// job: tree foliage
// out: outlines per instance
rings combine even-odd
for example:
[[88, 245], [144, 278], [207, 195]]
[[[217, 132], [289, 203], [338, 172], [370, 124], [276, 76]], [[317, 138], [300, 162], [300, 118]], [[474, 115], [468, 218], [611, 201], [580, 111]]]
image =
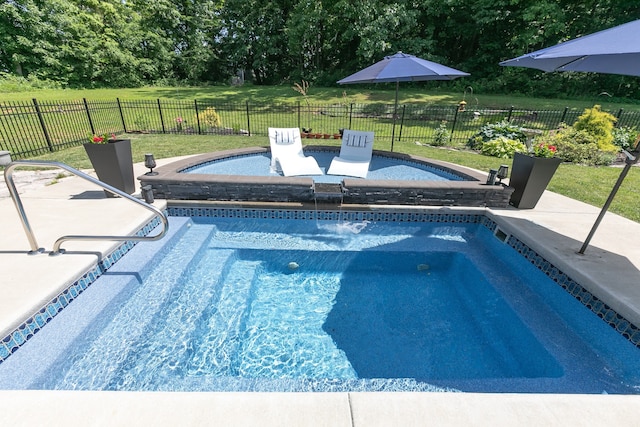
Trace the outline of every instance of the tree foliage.
[[449, 87], [472, 85], [477, 92], [516, 92], [535, 95], [584, 94], [585, 89], [597, 94], [603, 91], [619, 98], [640, 95], [639, 83], [636, 78], [585, 73], [550, 73], [499, 66], [500, 61], [639, 18], [640, 4], [635, 0], [536, 0], [376, 0], [356, 2], [336, 0], [11, 0], [0, 3], [0, 73], [52, 82], [71, 87], [121, 87], [163, 83], [201, 84], [227, 82], [239, 71], [257, 84], [289, 83], [305, 79], [317, 85], [333, 84], [337, 80], [400, 50], [469, 72], [471, 77], [448, 83]]

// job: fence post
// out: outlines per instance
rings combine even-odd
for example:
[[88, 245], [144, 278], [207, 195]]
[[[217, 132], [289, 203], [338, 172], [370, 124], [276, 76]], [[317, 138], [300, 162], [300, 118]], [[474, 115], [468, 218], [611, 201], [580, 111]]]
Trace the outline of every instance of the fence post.
[[397, 140], [400, 141], [402, 136], [403, 127], [404, 121], [405, 116], [406, 104], [403, 104], [402, 109], [402, 113], [400, 127], [398, 138]]
[[198, 132], [198, 135], [202, 134], [201, 133], [201, 128], [199, 115], [199, 111], [197, 101], [197, 99], [194, 99], [194, 104], [196, 116]]
[[562, 123], [565, 123], [566, 116], [569, 109], [569, 107], [565, 107], [563, 114], [560, 121], [557, 126], [558, 126]]
[[161, 107], [161, 102], [159, 98], [158, 97], [157, 101], [160, 118], [161, 122], [162, 130], [163, 133], [167, 133], [166, 132], [163, 115]]
[[51, 139], [45, 124], [43, 116], [36, 98], [33, 98], [32, 101], [35, 107], [38, 118], [45, 137], [45, 139], [49, 148], [49, 151], [53, 152], [54, 151]]
[[248, 101], [244, 101], [246, 102], [246, 108], [247, 126], [247, 131], [249, 136], [251, 136], [250, 118], [249, 111], [249, 105]]
[[449, 141], [450, 143], [453, 141], [454, 131], [456, 126], [458, 115], [458, 113], [460, 109], [457, 107], [452, 107], [455, 108], [454, 120], [452, 126], [451, 133]]
[[353, 107], [353, 103], [350, 104], [349, 119], [349, 129], [353, 128], [352, 127], [352, 117]]
[[511, 121], [513, 111], [514, 107], [512, 105], [509, 110], [508, 117], [507, 116], [507, 121]]
[[122, 123], [124, 133], [127, 133], [127, 129], [123, 112], [120, 100], [119, 98], [116, 98], [119, 112]]
[[86, 98], [83, 98], [83, 102], [85, 107], [85, 111], [86, 111], [89, 123], [92, 136], [96, 134], [94, 126], [90, 113], [89, 107]]
[[301, 128], [301, 108], [300, 101], [297, 101], [298, 119], [298, 128]]

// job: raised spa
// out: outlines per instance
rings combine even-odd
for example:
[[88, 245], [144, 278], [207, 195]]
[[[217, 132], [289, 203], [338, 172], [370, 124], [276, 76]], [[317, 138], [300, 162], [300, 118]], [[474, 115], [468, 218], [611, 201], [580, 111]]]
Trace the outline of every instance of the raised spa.
[[[269, 172], [269, 148], [254, 147], [198, 155], [157, 168], [158, 176], [143, 175], [139, 177], [142, 186], [151, 185], [155, 197], [176, 200], [197, 200], [271, 202], [315, 202], [319, 200], [344, 204], [438, 206], [507, 207], [513, 188], [501, 185], [486, 185], [486, 175], [475, 170], [448, 163], [405, 154], [379, 151], [375, 150], [368, 179], [344, 177], [319, 176], [285, 177]], [[305, 154], [315, 156], [321, 166], [338, 153], [339, 147], [314, 146], [305, 150]]]

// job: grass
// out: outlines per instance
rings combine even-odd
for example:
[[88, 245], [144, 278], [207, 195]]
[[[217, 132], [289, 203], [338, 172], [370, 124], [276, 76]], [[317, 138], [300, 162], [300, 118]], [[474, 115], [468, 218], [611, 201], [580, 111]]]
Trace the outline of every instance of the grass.
[[[268, 137], [173, 135], [155, 135], [133, 134], [128, 136], [132, 141], [132, 146], [134, 162], [143, 162], [145, 153], [153, 153], [157, 159], [252, 146], [268, 146]], [[554, 176], [548, 189], [571, 198], [599, 207], [603, 205], [618, 177], [621, 171], [620, 167], [588, 167], [570, 164], [562, 164]], [[467, 151], [416, 145], [412, 143], [404, 142], [395, 144], [395, 151], [455, 163], [483, 171], [496, 168], [501, 164], [511, 164], [511, 160], [504, 160]], [[612, 204], [610, 210], [633, 221], [640, 222], [640, 170], [634, 166], [627, 177]], [[60, 161], [78, 169], [90, 169], [91, 165], [82, 147], [80, 146], [37, 157], [36, 159]], [[334, 140], [305, 140], [305, 144], [339, 144]]]
[[[305, 103], [318, 104], [344, 104], [377, 102], [390, 104], [394, 102], [395, 92], [395, 84], [381, 84], [377, 85], [345, 85], [340, 87], [324, 88], [311, 85], [306, 98], [294, 90], [291, 85], [269, 86], [255, 86], [251, 85], [235, 86], [181, 87], [151, 87], [124, 89], [51, 90], [47, 89], [24, 92], [11, 92], [2, 94], [4, 101], [31, 101], [34, 97], [40, 101], [63, 101], [87, 99], [92, 100], [111, 100], [118, 98], [125, 100], [151, 99], [208, 100], [218, 103], [238, 103], [249, 101], [253, 104]], [[640, 107], [637, 103], [610, 102], [609, 98], [603, 96], [592, 99], [557, 99], [535, 98], [517, 95], [492, 95], [476, 93], [467, 88], [466, 92], [447, 91], [440, 88], [433, 88], [433, 84], [428, 82], [400, 83], [398, 97], [399, 103], [423, 103], [441, 106], [457, 105], [460, 101], [466, 100], [468, 109], [505, 108], [512, 106], [521, 109], [563, 109], [567, 107], [581, 110], [599, 103], [604, 110], [615, 111], [621, 109], [638, 111]]]

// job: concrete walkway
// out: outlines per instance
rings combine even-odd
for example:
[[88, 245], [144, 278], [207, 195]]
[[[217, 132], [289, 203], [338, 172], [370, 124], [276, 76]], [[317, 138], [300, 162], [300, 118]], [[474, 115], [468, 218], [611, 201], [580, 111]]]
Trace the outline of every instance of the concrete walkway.
[[[427, 425], [448, 426], [533, 426], [638, 425], [640, 396], [441, 393], [158, 393], [43, 391], [0, 391], [0, 412], [3, 425], [19, 426], [48, 425], [221, 425], [302, 426], [306, 425], [349, 426]], [[640, 225], [613, 214], [607, 214], [585, 255], [576, 254], [600, 210], [547, 191], [534, 210], [496, 209], [486, 211], [507, 232], [516, 232], [520, 238], [630, 320], [640, 324], [640, 250], [637, 244]], [[61, 256], [27, 255], [29, 246], [11, 199], [6, 196], [4, 183], [0, 183], [0, 269], [0, 332], [3, 336], [96, 262], [117, 243], [113, 242], [69, 242], [63, 245], [69, 252]], [[22, 173], [19, 185], [25, 207], [40, 246], [50, 251], [55, 240], [63, 234], [128, 234], [149, 220], [149, 212], [122, 199], [106, 199], [99, 187], [75, 177], [59, 178], [56, 171], [42, 179], [56, 182], [45, 186], [33, 179], [43, 173]], [[143, 165], [136, 165], [136, 175], [144, 173]], [[164, 201], [156, 201], [156, 207], [163, 207]]]

